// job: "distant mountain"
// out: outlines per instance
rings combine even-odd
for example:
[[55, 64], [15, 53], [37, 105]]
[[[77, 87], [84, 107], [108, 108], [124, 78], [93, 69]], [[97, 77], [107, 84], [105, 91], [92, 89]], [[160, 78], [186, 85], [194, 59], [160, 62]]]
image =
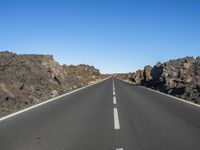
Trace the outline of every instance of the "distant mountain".
[[51, 55], [18, 55], [11, 52], [6, 51], [4, 52], [0, 52], [0, 116], [13, 112], [48, 99], [56, 96], [73, 90], [83, 86], [87, 85], [92, 82], [99, 81], [105, 77], [97, 69], [92, 66], [84, 65], [73, 66], [73, 65], [68, 66], [66, 65], [60, 65], [55, 61]]
[[163, 63], [158, 63], [154, 66], [153, 67], [149, 66], [150, 65], [144, 67], [144, 70], [139, 70], [133, 73], [129, 74], [125, 74], [117, 75], [117, 78], [131, 82], [135, 84], [141, 85], [152, 88], [171, 95], [196, 103], [200, 103], [200, 57], [195, 58], [191, 57], [186, 57], [184, 58], [177, 59], [175, 60], [171, 60], [167, 62]]

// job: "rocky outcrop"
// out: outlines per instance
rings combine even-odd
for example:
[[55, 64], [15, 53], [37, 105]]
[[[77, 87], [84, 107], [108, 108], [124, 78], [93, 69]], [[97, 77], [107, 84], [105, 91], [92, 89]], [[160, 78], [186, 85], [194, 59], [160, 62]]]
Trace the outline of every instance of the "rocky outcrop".
[[68, 65], [63, 65], [63, 68], [65, 72], [67, 75], [67, 79], [73, 79], [76, 83], [67, 82], [70, 83], [71, 87], [74, 87], [75, 85], [75, 88], [83, 86], [89, 84], [87, 83], [91, 83], [93, 81], [99, 81], [106, 76], [103, 76], [105, 75], [100, 74], [99, 70], [94, 68], [94, 66], [90, 66], [82, 64], [81, 65], [77, 65], [77, 66], [72, 65], [66, 66]]
[[120, 73], [113, 75], [117, 77], [116, 78], [126, 81], [131, 81], [132, 73], [126, 73], [122, 74], [124, 73]]
[[131, 77], [129, 77], [129, 80], [136, 84], [138, 84], [149, 87], [174, 96], [179, 97], [186, 100], [191, 101], [195, 103], [200, 103], [200, 57], [195, 58], [191, 57], [186, 57], [181, 59], [171, 60], [170, 61], [163, 63], [158, 63], [154, 66], [153, 67], [149, 66], [144, 67], [144, 70], [140, 70], [135, 72], [136, 73], [132, 73]]
[[0, 112], [0, 116], [4, 115], [11, 112], [27, 107], [45, 100], [70, 91], [85, 85], [89, 84], [89, 82], [99, 80], [104, 78], [97, 69], [91, 66], [86, 65], [70, 66], [65, 65], [63, 66], [59, 65], [53, 58], [53, 56], [49, 55], [18, 55], [14, 53], [8, 52], [0, 52]]

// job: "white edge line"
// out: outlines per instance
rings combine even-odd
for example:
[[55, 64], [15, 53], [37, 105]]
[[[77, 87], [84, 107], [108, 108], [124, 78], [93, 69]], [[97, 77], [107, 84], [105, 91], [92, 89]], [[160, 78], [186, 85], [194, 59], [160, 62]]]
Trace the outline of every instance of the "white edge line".
[[[183, 99], [170, 95], [156, 90], [149, 88], [148, 88], [144, 86], [138, 85], [141, 87], [149, 90], [155, 92], [169, 97], [180, 101], [191, 105], [196, 106], [200, 108], [200, 105], [198, 104], [193, 103]], [[121, 80], [122, 81], [131, 85], [132, 85], [134, 84]]]
[[114, 128], [115, 130], [119, 130], [120, 128], [119, 120], [117, 108], [114, 108]]
[[180, 101], [191, 105], [196, 106], [200, 108], [200, 105], [193, 103], [183, 99], [170, 95], [156, 90], [142, 86], [139, 87], [141, 87], [149, 90], [155, 92], [169, 97]]
[[35, 105], [21, 110], [16, 112], [0, 118], [0, 121], [2, 121], [6, 119], [10, 118], [17, 115], [32, 109], [45, 104], [58, 99], [71, 94], [77, 92], [86, 88], [100, 83], [104, 81], [110, 79], [108, 78], [105, 79], [100, 81], [96, 83], [85, 86], [70, 92], [64, 94], [51, 99], [45, 101]]

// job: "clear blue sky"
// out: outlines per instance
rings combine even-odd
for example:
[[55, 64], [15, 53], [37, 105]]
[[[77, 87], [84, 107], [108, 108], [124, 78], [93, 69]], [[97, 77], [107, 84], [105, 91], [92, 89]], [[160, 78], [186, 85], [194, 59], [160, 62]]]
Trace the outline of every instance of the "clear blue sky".
[[55, 59], [60, 63], [73, 64], [85, 63], [99, 68], [103, 73], [124, 72], [132, 72], [148, 64], [152, 65], [159, 61], [163, 62], [169, 59], [187, 56], [196, 56], [200, 55], [200, 0], [118, 0], [36, 0], [0, 0], [0, 50], [11, 50], [17, 53], [32, 53], [53, 54]]

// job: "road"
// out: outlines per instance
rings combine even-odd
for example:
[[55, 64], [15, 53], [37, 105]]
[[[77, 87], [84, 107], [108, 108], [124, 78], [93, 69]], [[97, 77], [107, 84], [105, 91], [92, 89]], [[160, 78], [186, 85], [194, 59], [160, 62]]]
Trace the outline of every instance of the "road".
[[0, 150], [200, 150], [200, 107], [194, 106], [164, 95], [149, 90], [139, 86], [134, 86], [116, 79], [111, 78], [100, 83], [91, 86], [66, 96], [37, 107], [7, 119], [0, 121]]

